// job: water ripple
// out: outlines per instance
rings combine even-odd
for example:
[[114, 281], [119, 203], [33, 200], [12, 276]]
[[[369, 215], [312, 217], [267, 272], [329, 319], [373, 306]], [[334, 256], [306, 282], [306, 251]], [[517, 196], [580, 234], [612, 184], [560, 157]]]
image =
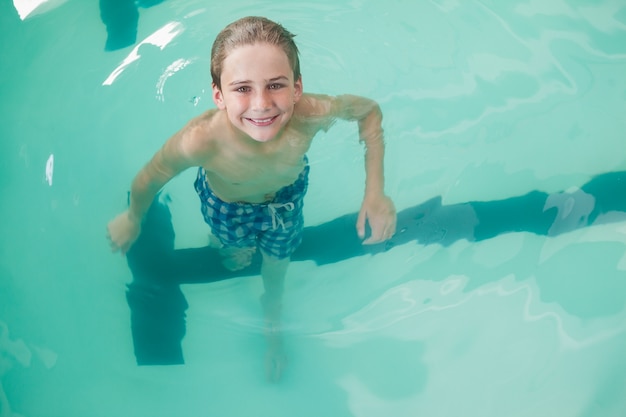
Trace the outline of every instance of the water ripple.
[[[315, 336], [326, 341], [328, 345], [335, 347], [350, 345], [376, 334], [391, 334], [400, 339], [422, 339], [433, 330], [435, 323], [425, 318], [416, 323], [415, 319], [428, 313], [440, 313], [461, 308], [473, 301], [480, 299], [481, 308], [474, 305], [466, 308], [475, 310], [485, 308], [494, 302], [493, 296], [513, 299], [507, 303], [528, 323], [547, 321], [553, 324], [562, 349], [582, 349], [611, 339], [626, 332], [626, 309], [616, 315], [596, 320], [592, 323], [583, 323], [568, 314], [558, 305], [543, 303], [540, 298], [540, 291], [533, 279], [527, 282], [518, 282], [512, 273], [499, 281], [479, 288], [468, 293], [462, 292], [469, 279], [462, 275], [453, 275], [440, 283], [413, 280], [388, 290], [360, 310], [342, 319], [343, 329], [319, 334]], [[509, 314], [499, 310], [498, 314]], [[437, 320], [434, 315], [431, 320]], [[457, 312], [458, 316], [464, 312]]]

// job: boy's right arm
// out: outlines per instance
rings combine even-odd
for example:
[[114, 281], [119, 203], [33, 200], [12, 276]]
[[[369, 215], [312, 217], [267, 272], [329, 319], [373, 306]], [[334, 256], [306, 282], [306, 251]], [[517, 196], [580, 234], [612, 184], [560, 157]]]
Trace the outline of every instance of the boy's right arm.
[[139, 172], [134, 179], [132, 183], [129, 198], [129, 205], [128, 209], [121, 213], [108, 223], [108, 236], [113, 253], [120, 250], [123, 254], [128, 251], [140, 234], [142, 220], [156, 194], [167, 182], [174, 174], [170, 176], [163, 171], [163, 175], [156, 175], [159, 157], [163, 150], [160, 150]]
[[202, 135], [201, 127], [194, 123], [190, 123], [167, 141], [164, 145], [139, 172], [134, 179], [131, 186], [129, 208], [110, 221], [108, 225], [108, 236], [113, 253], [119, 251], [126, 253], [140, 234], [142, 220], [158, 191], [172, 178], [187, 168], [201, 164], [198, 155], [200, 151], [197, 145], [200, 141], [198, 136]]

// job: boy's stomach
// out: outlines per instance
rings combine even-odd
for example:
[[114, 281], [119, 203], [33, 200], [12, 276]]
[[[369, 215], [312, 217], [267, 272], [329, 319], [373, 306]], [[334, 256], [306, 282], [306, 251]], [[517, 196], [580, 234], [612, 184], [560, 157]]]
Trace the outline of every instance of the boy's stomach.
[[279, 190], [292, 184], [297, 180], [304, 167], [302, 166], [288, 172], [280, 172], [268, 177], [262, 176], [258, 176], [255, 178], [237, 179], [238, 183], [232, 180], [227, 180], [211, 172], [206, 171], [205, 178], [207, 184], [216, 196], [225, 202], [234, 203], [238, 202], [260, 204], [272, 201]]

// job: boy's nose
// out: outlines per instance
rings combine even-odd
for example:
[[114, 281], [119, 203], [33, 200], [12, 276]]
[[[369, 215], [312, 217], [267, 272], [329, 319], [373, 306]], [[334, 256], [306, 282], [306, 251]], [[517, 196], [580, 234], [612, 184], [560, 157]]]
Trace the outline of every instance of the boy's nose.
[[261, 111], [265, 111], [270, 109], [271, 107], [271, 99], [269, 93], [265, 91], [261, 91], [263, 92], [258, 92], [255, 96], [254, 103], [253, 101], [254, 106], [254, 110]]

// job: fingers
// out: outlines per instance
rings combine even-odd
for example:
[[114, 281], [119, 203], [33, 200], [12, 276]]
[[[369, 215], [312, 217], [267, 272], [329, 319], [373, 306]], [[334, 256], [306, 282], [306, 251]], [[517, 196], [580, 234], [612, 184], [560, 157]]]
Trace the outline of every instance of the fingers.
[[388, 240], [393, 237], [396, 231], [396, 223], [395, 218], [389, 219], [382, 224], [374, 222], [370, 219], [371, 230], [371, 236], [362, 242], [362, 244], [367, 245], [371, 245], [381, 243]]
[[109, 246], [111, 250], [112, 253], [115, 253], [119, 251], [122, 255], [125, 255], [129, 248], [129, 244], [125, 244], [121, 245], [114, 241], [109, 232], [108, 231], [106, 237], [109, 242]]
[[383, 242], [391, 238], [396, 233], [396, 224], [397, 220], [396, 215], [395, 208], [392, 201], [387, 196], [378, 196], [378, 198], [365, 199], [361, 208], [357, 221], [357, 233], [361, 239], [365, 238], [365, 230], [366, 222], [370, 223], [371, 235], [361, 243], [366, 245], [370, 245]]
[[367, 245], [369, 245], [381, 243], [388, 240], [392, 238], [395, 233], [395, 227], [391, 228], [389, 228], [384, 230], [383, 232], [379, 234], [375, 234], [374, 231], [373, 231], [371, 236], [367, 239], [362, 242], [362, 244]]
[[114, 253], [119, 251], [123, 256], [127, 253], [139, 235], [141, 230], [139, 225], [127, 222], [128, 217], [121, 215], [108, 224], [106, 236], [112, 252]]
[[106, 237], [109, 243], [110, 248], [113, 253], [117, 252], [119, 250], [119, 246], [115, 243], [111, 237], [109, 232], [107, 231]]
[[112, 253], [121, 252], [121, 254], [125, 254], [126, 250], [126, 248], [122, 246], [120, 246], [112, 240], [109, 237], [109, 245]]
[[365, 226], [367, 215], [365, 210], [361, 209], [358, 216], [356, 226], [358, 236], [362, 239], [365, 237]]

